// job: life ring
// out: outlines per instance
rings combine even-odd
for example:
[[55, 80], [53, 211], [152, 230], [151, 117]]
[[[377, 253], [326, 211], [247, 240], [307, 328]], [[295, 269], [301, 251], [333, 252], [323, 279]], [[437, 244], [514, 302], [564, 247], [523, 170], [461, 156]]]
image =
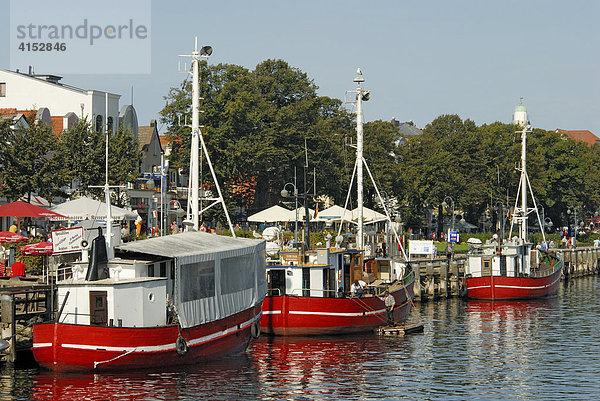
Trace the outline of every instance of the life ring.
[[183, 338], [180, 333], [176, 341], [176, 350], [178, 354], [182, 356], [186, 354], [188, 351], [188, 347], [186, 342], [184, 338]]
[[257, 321], [255, 321], [251, 326], [251, 336], [256, 339], [260, 337], [261, 332], [260, 327]]

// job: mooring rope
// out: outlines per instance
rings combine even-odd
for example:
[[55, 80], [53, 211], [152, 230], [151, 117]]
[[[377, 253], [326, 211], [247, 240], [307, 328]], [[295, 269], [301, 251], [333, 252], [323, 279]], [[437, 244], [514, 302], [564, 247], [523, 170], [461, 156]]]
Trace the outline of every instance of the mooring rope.
[[96, 369], [98, 365], [111, 362], [121, 358], [137, 350], [137, 347], [109, 360], [97, 362], [95, 360], [94, 365], [94, 369]]

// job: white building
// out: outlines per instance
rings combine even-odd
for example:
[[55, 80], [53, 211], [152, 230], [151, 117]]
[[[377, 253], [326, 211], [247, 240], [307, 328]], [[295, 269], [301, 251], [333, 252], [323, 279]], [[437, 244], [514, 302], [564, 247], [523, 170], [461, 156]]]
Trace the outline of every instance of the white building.
[[[43, 112], [44, 118], [51, 117], [56, 129], [56, 125], [62, 125], [59, 130], [67, 129], [80, 118], [87, 118], [97, 130], [102, 130], [107, 121], [109, 129], [114, 130], [121, 122], [137, 137], [138, 125], [135, 109], [129, 105], [124, 106], [119, 110], [120, 95], [97, 90], [86, 90], [67, 85], [60, 82], [63, 77], [52, 75], [44, 75], [5, 70], [0, 70], [0, 108], [15, 108], [19, 110], [42, 110], [47, 109], [48, 113]], [[106, 112], [108, 104], [108, 116]]]

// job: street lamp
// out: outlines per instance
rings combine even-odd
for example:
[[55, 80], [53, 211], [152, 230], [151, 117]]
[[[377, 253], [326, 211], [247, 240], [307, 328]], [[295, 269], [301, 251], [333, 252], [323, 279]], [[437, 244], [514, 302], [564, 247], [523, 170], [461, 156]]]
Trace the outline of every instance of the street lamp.
[[186, 215], [186, 211], [182, 208], [180, 203], [179, 201], [175, 199], [170, 202], [170, 204], [173, 208], [175, 210], [171, 210], [176, 214], [177, 222], [178, 226], [179, 224], [179, 219]]
[[444, 208], [448, 206], [448, 203], [446, 203], [446, 199], [450, 199], [451, 202], [452, 214], [451, 230], [454, 231], [454, 221], [455, 203], [452, 197], [450, 196], [446, 196], [443, 200], [442, 205]]
[[295, 200], [295, 220], [294, 241], [294, 248], [296, 248], [298, 241], [298, 237], [297, 239], [298, 233], [297, 234], [298, 226], [298, 202], [297, 189], [295, 184], [291, 183], [286, 183], [283, 188], [281, 192], [281, 197], [285, 198], [289, 196], [289, 192], [284, 188], [289, 185], [293, 186], [293, 191], [291, 195], [294, 196]]
[[154, 180], [151, 178], [149, 178], [145, 183], [147, 189], [153, 190], [155, 185]]
[[572, 245], [575, 245], [576, 241], [578, 225], [577, 218], [577, 208], [575, 207], [570, 207], [569, 209], [568, 207], [567, 213], [568, 215], [573, 214], [574, 216], [574, 227], [575, 225], [574, 232], [574, 244]]

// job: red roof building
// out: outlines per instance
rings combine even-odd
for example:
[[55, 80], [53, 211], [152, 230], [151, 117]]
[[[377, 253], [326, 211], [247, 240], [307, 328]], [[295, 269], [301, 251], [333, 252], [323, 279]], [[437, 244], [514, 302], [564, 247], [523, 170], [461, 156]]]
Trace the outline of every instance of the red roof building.
[[590, 147], [596, 144], [600, 144], [600, 138], [588, 130], [572, 130], [556, 129], [555, 132], [560, 133], [565, 136], [577, 142], [584, 142]]

